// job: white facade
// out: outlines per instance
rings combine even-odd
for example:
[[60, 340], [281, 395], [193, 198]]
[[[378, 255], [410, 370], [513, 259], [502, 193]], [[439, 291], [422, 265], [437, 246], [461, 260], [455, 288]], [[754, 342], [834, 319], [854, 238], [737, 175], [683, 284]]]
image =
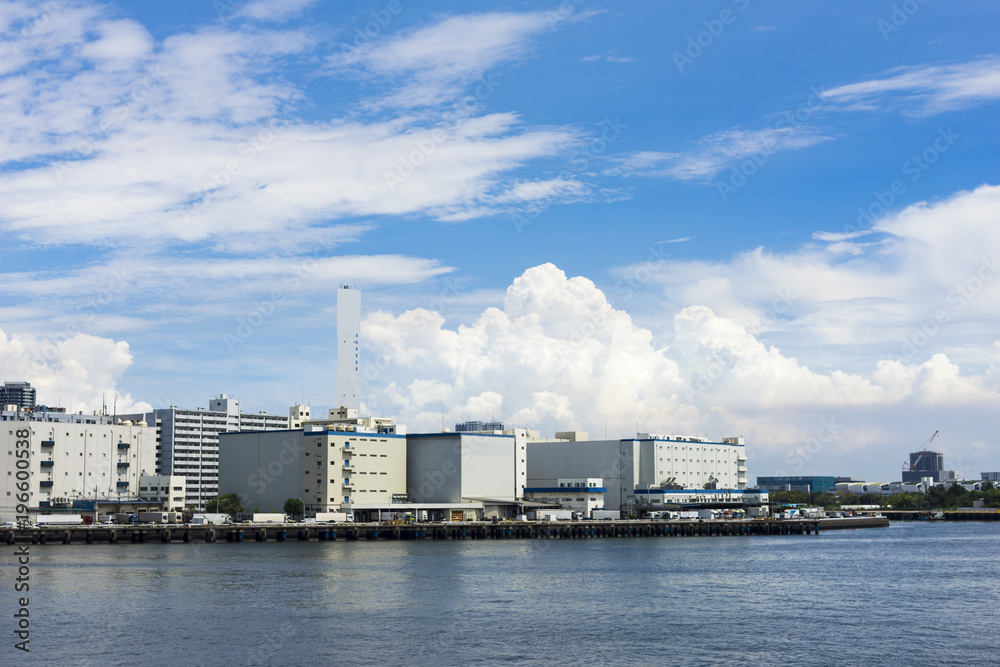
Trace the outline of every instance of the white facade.
[[337, 390], [339, 398], [339, 405], [360, 410], [360, 361], [359, 357], [361, 314], [361, 291], [346, 286], [337, 290]]
[[221, 437], [220, 494], [236, 493], [247, 511], [281, 511], [288, 498], [302, 499], [307, 514], [347, 510], [354, 504], [389, 504], [406, 493], [406, 438], [398, 435], [342, 430], [287, 430], [285, 431], [228, 433]]
[[517, 493], [517, 439], [510, 435], [493, 435], [470, 432], [454, 433], [417, 434], [407, 436], [406, 488], [409, 502], [418, 504], [433, 503], [461, 503], [486, 499], [500, 501], [513, 502]]
[[298, 404], [291, 407], [289, 411], [289, 420], [288, 429], [298, 429], [303, 427], [303, 424], [311, 419], [311, 411], [310, 407], [302, 404]]
[[527, 445], [527, 475], [529, 488], [552, 488], [562, 478], [601, 478], [606, 489], [605, 509], [623, 509], [633, 501], [637, 490], [663, 489], [723, 489], [742, 490], [746, 488], [746, 456], [743, 438], [724, 438], [720, 443], [696, 436], [669, 436], [644, 433], [633, 439], [594, 441], [579, 440], [529, 441]]
[[557, 504], [564, 509], [579, 512], [586, 517], [591, 517], [593, 510], [599, 510], [604, 509], [606, 489], [602, 478], [562, 478], [557, 480], [557, 486], [536, 488], [528, 487], [525, 492], [525, 499], [530, 501]]
[[[156, 461], [156, 437], [154, 428], [133, 424], [92, 424], [84, 423], [8, 421], [0, 425], [0, 477], [3, 488], [0, 498], [0, 513], [3, 521], [13, 521], [19, 493], [28, 493], [27, 505], [43, 510], [72, 508], [76, 504], [96, 501], [103, 503], [137, 498], [141, 473], [154, 473]], [[20, 482], [27, 482], [27, 492], [17, 487]]]
[[181, 476], [144, 475], [139, 478], [139, 496], [144, 500], [162, 505], [163, 511], [184, 511], [186, 503], [186, 490], [185, 479]]
[[288, 428], [289, 416], [263, 413], [243, 413], [239, 401], [223, 394], [210, 400], [210, 409], [198, 408], [192, 410], [180, 409], [175, 406], [142, 414], [122, 416], [126, 419], [142, 419], [159, 430], [156, 473], [162, 475], [180, 475], [186, 479], [186, 505], [202, 510], [207, 501], [218, 496], [219, 466], [219, 437], [222, 433], [249, 430], [279, 430]]

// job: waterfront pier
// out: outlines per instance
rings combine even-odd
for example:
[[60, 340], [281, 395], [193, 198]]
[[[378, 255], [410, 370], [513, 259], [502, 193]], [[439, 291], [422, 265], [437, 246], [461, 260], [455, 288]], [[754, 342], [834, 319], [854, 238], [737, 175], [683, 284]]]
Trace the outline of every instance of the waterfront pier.
[[826, 530], [888, 527], [888, 520], [879, 518], [766, 521], [643, 521], [515, 522], [498, 523], [470, 522], [394, 524], [376, 523], [308, 524], [136, 525], [51, 526], [0, 530], [0, 543], [8, 545], [21, 544], [115, 544], [330, 541], [568, 539], [664, 537], [695, 537], [795, 535], [814, 535]]

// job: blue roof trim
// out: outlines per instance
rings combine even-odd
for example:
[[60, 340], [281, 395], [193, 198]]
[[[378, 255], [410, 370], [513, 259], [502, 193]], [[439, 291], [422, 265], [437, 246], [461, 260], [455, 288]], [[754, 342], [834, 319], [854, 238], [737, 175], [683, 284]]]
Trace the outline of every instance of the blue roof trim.
[[621, 442], [653, 442], [677, 444], [692, 445], [709, 445], [733, 447], [746, 447], [746, 444], [729, 443], [705, 441], [701, 442], [682, 441], [670, 439], [650, 438], [626, 438], [621, 440]]
[[688, 490], [674, 490], [637, 488], [633, 490], [635, 494], [662, 494], [709, 495], [729, 494], [729, 495], [753, 493], [752, 494], [766, 493], [766, 490], [747, 490], [729, 489], [707, 490], [698, 490], [694, 489]]
[[514, 439], [513, 435], [483, 433], [471, 432], [445, 432], [441, 433], [408, 434], [404, 437], [413, 438], [453, 437], [488, 437], [505, 438]]
[[534, 487], [532, 488], [525, 488], [523, 493], [540, 493], [563, 492], [599, 492], [603, 493], [607, 492], [607, 487]]

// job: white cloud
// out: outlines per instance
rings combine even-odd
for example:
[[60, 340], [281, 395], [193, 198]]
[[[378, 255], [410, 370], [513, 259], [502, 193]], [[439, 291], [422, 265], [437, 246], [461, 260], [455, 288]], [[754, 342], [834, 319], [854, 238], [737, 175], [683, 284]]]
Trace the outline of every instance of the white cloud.
[[745, 159], [762, 155], [767, 156], [780, 151], [805, 148], [831, 139], [805, 129], [785, 127], [754, 130], [732, 129], [704, 137], [697, 142], [697, 149], [687, 152], [666, 152], [642, 151], [623, 157], [613, 158], [614, 166], [606, 170], [606, 174], [621, 176], [667, 177], [679, 180], [706, 180], [712, 178], [725, 169]]
[[9, 381], [28, 381], [37, 391], [38, 403], [89, 413], [102, 407], [102, 401], [106, 400], [110, 409], [117, 393], [118, 397], [117, 406], [119, 411], [150, 409], [149, 403], [135, 402], [129, 393], [119, 393], [116, 387], [122, 375], [132, 362], [132, 356], [127, 343], [83, 334], [62, 337], [56, 340], [40, 339], [26, 335], [7, 335], [0, 329], [0, 376]]
[[1000, 355], [994, 353], [989, 372], [966, 371], [941, 352], [906, 360], [882, 359], [860, 371], [839, 369], [815, 370], [762, 339], [768, 329], [721, 316], [705, 305], [688, 305], [656, 331], [637, 325], [628, 313], [612, 306], [605, 294], [586, 278], [569, 278], [551, 263], [529, 269], [509, 286], [502, 308], [488, 308], [471, 324], [448, 329], [443, 316], [431, 310], [410, 310], [396, 316], [384, 311], [374, 312], [363, 323], [368, 408], [389, 410], [415, 431], [434, 430], [463, 420], [499, 416], [510, 424], [538, 428], [546, 433], [577, 428], [602, 436], [606, 423], [611, 437], [626, 437], [635, 430], [678, 433], [744, 434], [748, 437], [761, 473], [784, 467], [800, 472], [813, 455], [804, 460], [796, 450], [832, 422], [835, 436], [821, 438], [827, 468], [846, 452], [858, 452], [856, 461], [897, 457], [881, 449], [891, 428], [900, 428], [914, 409], [930, 414], [973, 406], [989, 411], [1000, 407]]
[[886, 72], [884, 77], [841, 86], [825, 91], [823, 96], [826, 100], [843, 105], [848, 108], [867, 109], [900, 106], [910, 113], [921, 115], [934, 115], [944, 111], [978, 105], [1000, 98], [1000, 57], [991, 55], [965, 63], [920, 66], [899, 68]]
[[316, 4], [318, 0], [257, 0], [246, 4], [240, 10], [236, 12], [235, 16], [248, 18], [261, 21], [274, 21], [281, 22], [298, 14]]
[[[527, 127], [512, 113], [480, 114], [478, 107], [431, 118], [410, 114], [365, 121], [353, 117], [307, 122], [294, 115], [304, 91], [281, 78], [270, 75], [278, 57], [315, 56], [319, 43], [304, 30], [263, 30], [236, 24], [175, 34], [154, 47], [141, 27], [130, 21], [108, 22], [93, 13], [59, 14], [64, 30], [33, 36], [24, 72], [0, 81], [0, 159], [32, 165], [0, 172], [0, 219], [15, 236], [41, 244], [211, 243], [219, 250], [243, 247], [232, 238], [257, 239], [258, 248], [271, 248], [274, 237], [308, 236], [337, 218], [421, 213], [447, 221], [496, 214], [527, 196], [543, 196], [527, 182], [505, 183], [507, 173], [533, 160], [558, 154], [579, 140], [575, 130]], [[351, 51], [352, 67], [387, 76], [414, 76], [420, 82], [476, 91], [475, 79], [497, 62], [526, 54], [528, 38], [548, 25], [541, 13], [456, 16]], [[78, 57], [61, 57], [61, 50], [86, 54], [115, 65], [95, 70]], [[578, 181], [551, 182], [563, 198], [586, 191]], [[70, 44], [43, 47], [58, 36]]]
[[[501, 62], [524, 57], [530, 50], [530, 38], [551, 27], [543, 12], [524, 13], [491, 13], [456, 16], [443, 19], [433, 24], [403, 31], [390, 37], [378, 37], [332, 56], [329, 61], [336, 71], [355, 73], [362, 70], [372, 77], [405, 80], [400, 89], [373, 102], [375, 106], [411, 107], [438, 106], [450, 102], [462, 94], [468, 84], [482, 77], [486, 71]], [[484, 81], [477, 95], [480, 100], [490, 96], [496, 83]]]

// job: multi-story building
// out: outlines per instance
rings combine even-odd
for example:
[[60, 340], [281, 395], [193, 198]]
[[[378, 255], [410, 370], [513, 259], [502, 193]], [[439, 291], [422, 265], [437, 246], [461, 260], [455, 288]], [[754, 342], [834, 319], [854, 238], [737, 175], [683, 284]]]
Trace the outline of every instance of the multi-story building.
[[145, 501], [161, 505], [163, 511], [183, 511], [186, 506], [186, 493], [185, 480], [182, 476], [144, 475], [139, 478], [139, 496]]
[[558, 479], [555, 487], [530, 487], [525, 489], [525, 500], [544, 503], [556, 504], [565, 509], [579, 512], [585, 517], [591, 517], [594, 509], [600, 510], [604, 508], [606, 488], [602, 485], [605, 481], [601, 478], [580, 478], [576, 479]]
[[836, 478], [832, 476], [799, 475], [797, 476], [758, 476], [756, 486], [761, 489], [765, 489], [771, 492], [798, 491], [809, 493], [828, 492], [834, 492], [837, 488]]
[[219, 436], [226, 432], [288, 429], [289, 416], [264, 413], [243, 413], [239, 401], [223, 394], [210, 400], [209, 408], [183, 409], [173, 406], [142, 414], [126, 415], [121, 418], [135, 420], [142, 419], [158, 429], [157, 463], [155, 472], [160, 475], [175, 475], [184, 477], [186, 486], [186, 505], [202, 510], [206, 502], [219, 495]]
[[35, 408], [37, 392], [28, 382], [5, 382], [0, 389], [0, 409], [6, 409], [6, 406], [15, 406], [21, 410], [31, 410]]
[[463, 503], [487, 500], [513, 503], [517, 497], [517, 439], [512, 435], [499, 435], [488, 433], [432, 433], [407, 435], [407, 500], [412, 503]]
[[[631, 439], [594, 441], [586, 440], [586, 433], [559, 433], [566, 437], [555, 440], [529, 439], [527, 445], [527, 468], [528, 488], [553, 488], [561, 478], [600, 478], [605, 489], [605, 509], [612, 510], [626, 509], [630, 504], [662, 504], [665, 496], [677, 491], [705, 491], [741, 502], [747, 485], [745, 443], [742, 437], [727, 437], [718, 442], [697, 436], [665, 435], [642, 433]], [[693, 499], [699, 495], [688, 493]]]
[[935, 482], [941, 482], [944, 469], [943, 453], [927, 450], [910, 453], [909, 457], [910, 461], [908, 469], [902, 471], [902, 482], [920, 482], [926, 478], [930, 478]]
[[287, 499], [302, 499], [307, 514], [347, 510], [351, 511], [355, 505], [389, 505], [406, 494], [407, 438], [403, 435], [342, 429], [289, 430], [265, 432], [226, 433], [221, 436], [219, 488], [222, 494], [236, 493], [247, 511], [281, 511]]
[[475, 432], [498, 433], [502, 433], [506, 430], [502, 421], [486, 421], [473, 420], [455, 424], [455, 432]]
[[301, 404], [296, 404], [289, 409], [289, 424], [288, 428], [293, 429], [298, 429], [303, 427], [303, 424], [311, 419], [311, 407]]
[[19, 493], [24, 493], [17, 484], [27, 482], [28, 505], [34, 512], [68, 511], [135, 502], [138, 498], [141, 474], [154, 472], [156, 460], [156, 438], [154, 429], [141, 422], [107, 423], [104, 418], [96, 418], [94, 423], [40, 421], [5, 421], [0, 428], [0, 476], [3, 489], [0, 499], [0, 513], [3, 521], [13, 521]]

